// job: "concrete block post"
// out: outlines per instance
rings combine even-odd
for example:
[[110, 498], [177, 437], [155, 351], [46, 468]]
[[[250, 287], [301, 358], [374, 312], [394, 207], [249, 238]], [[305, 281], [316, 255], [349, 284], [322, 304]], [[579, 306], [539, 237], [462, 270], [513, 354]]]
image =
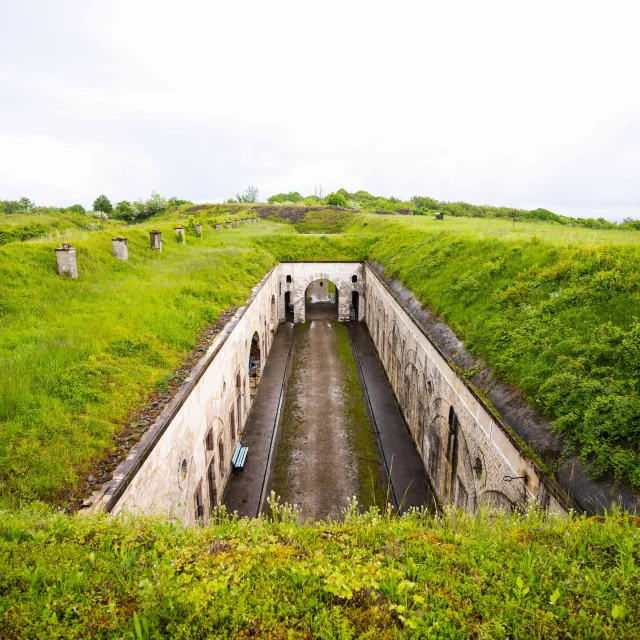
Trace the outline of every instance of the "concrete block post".
[[177, 226], [179, 227], [175, 227], [174, 232], [175, 230], [176, 239], [180, 242], [184, 242], [185, 240], [185, 229], [181, 226]]
[[241, 219], [240, 222], [242, 225], [246, 225], [246, 219]]
[[150, 245], [152, 250], [162, 251], [162, 239], [161, 235], [162, 235], [160, 231], [154, 229], [150, 233]]
[[196, 233], [198, 236], [202, 236], [202, 225], [200, 222], [196, 222], [195, 225], [195, 229]]
[[61, 247], [55, 249], [56, 255], [58, 274], [61, 275], [66, 273], [70, 275], [72, 279], [77, 279], [78, 277], [76, 250], [70, 243], [61, 243]]
[[258, 217], [260, 216], [256, 217], [255, 222], [258, 223], [260, 222], [260, 217]]
[[225, 222], [226, 227], [227, 229], [231, 229], [232, 227], [232, 223], [230, 222]]
[[216, 223], [215, 225], [215, 229], [218, 230], [222, 230], [222, 223]]
[[128, 253], [127, 238], [121, 237], [112, 238], [113, 252], [115, 258], [124, 261], [128, 261]]
[[235, 220], [234, 223], [234, 224], [237, 229], [240, 225], [240, 224], [239, 220]]

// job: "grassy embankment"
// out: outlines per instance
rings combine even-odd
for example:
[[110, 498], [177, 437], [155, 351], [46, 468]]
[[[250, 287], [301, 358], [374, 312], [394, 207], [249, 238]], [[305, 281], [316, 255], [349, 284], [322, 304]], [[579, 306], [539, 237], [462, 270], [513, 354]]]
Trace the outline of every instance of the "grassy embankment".
[[[127, 423], [131, 410], [144, 406], [146, 399], [158, 386], [166, 383], [204, 327], [216, 320], [223, 309], [243, 304], [251, 289], [278, 260], [331, 256], [339, 258], [363, 257], [364, 243], [359, 237], [336, 238], [337, 242], [319, 237], [302, 238], [286, 226], [266, 223], [217, 232], [206, 226], [204, 238], [187, 237], [186, 245], [176, 242], [173, 227], [177, 219], [186, 224], [187, 218], [174, 216], [125, 229], [108, 227], [104, 232], [65, 231], [58, 240], [69, 240], [77, 247], [80, 279], [76, 282], [56, 274], [53, 240], [8, 244], [0, 248], [0, 498], [5, 504], [34, 499], [56, 500], [72, 488], [81, 486], [83, 474], [91, 472], [92, 463], [115, 450], [114, 435]], [[125, 264], [112, 258], [111, 237], [116, 233], [127, 233], [130, 260]], [[154, 254], [148, 247], [148, 230], [155, 226], [164, 232], [164, 252]]]
[[0, 216], [0, 246], [13, 242], [21, 242], [37, 238], [48, 237], [56, 237], [69, 230], [96, 230], [100, 228], [100, 220], [74, 213], [65, 214], [7, 214]]
[[327, 522], [299, 525], [295, 514], [280, 508], [273, 521], [222, 518], [216, 525], [186, 529], [175, 523], [141, 518], [132, 520], [23, 513], [0, 516], [0, 638], [184, 638], [517, 638], [637, 638], [637, 612], [640, 608], [640, 564], [637, 521], [616, 517], [557, 519], [538, 514], [446, 514], [439, 519], [412, 514], [398, 519], [384, 516], [347, 514], [343, 523]]
[[348, 233], [370, 232], [378, 237], [368, 256], [384, 265], [387, 275], [401, 280], [421, 301], [442, 316], [472, 352], [483, 357], [499, 375], [519, 387], [591, 465], [595, 473], [609, 473], [640, 490], [640, 234], [630, 231], [600, 231], [542, 223], [512, 223], [500, 220], [408, 218], [360, 216]]

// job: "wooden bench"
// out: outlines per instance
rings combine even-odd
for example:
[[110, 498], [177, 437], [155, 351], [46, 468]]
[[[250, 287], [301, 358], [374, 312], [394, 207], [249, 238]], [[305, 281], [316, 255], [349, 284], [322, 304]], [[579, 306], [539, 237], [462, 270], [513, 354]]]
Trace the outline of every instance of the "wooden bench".
[[239, 469], [243, 469], [246, 459], [248, 451], [248, 447], [245, 447], [238, 443], [232, 458], [232, 464], [234, 468]]

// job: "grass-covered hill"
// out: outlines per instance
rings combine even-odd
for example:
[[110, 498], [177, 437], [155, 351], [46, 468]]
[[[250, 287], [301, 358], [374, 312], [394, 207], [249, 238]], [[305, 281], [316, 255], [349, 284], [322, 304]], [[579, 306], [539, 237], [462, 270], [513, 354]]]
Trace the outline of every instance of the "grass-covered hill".
[[[437, 517], [414, 513], [398, 518], [387, 514], [346, 512], [344, 521], [298, 524], [291, 508], [274, 507], [271, 519], [237, 520], [221, 511], [214, 524], [191, 528], [159, 519], [64, 515], [39, 502], [66, 503], [87, 490], [86, 478], [100, 463], [123, 454], [123, 432], [151, 398], [164, 403], [185, 358], [224, 312], [244, 303], [253, 285], [280, 259], [375, 259], [445, 319], [498, 374], [518, 386], [599, 473], [616, 475], [639, 491], [640, 235], [630, 230], [599, 231], [557, 224], [485, 219], [383, 216], [332, 210], [307, 212], [296, 222], [271, 221], [215, 232], [214, 223], [251, 214], [247, 205], [198, 206], [186, 204], [133, 226], [108, 220], [102, 232], [94, 219], [64, 213], [41, 221], [22, 215], [20, 224], [43, 224], [36, 238], [14, 236], [0, 249], [0, 638], [510, 638], [636, 638], [640, 593], [640, 541], [637, 518], [619, 514], [596, 518], [481, 512], [473, 516], [447, 511]], [[54, 249], [63, 239], [78, 248], [79, 281], [56, 275]], [[111, 237], [128, 236], [130, 260], [122, 264], [111, 256]], [[163, 230], [164, 252], [149, 251], [148, 230]], [[186, 243], [177, 242], [172, 228], [179, 222], [188, 229]], [[196, 218], [205, 225], [202, 239], [192, 234]]]
[[527, 514], [483, 513], [471, 516], [449, 511], [437, 518], [415, 512], [399, 518], [369, 512], [363, 515], [347, 512], [343, 521], [297, 524], [290, 508], [273, 509], [273, 519], [239, 520], [222, 515], [215, 524], [187, 529], [176, 523], [145, 518], [69, 517], [34, 508], [15, 514], [0, 514], [0, 638], [10, 640], [21, 638], [129, 638], [137, 640], [156, 638], [193, 639], [199, 638], [326, 639], [374, 638], [490, 638], [494, 639], [637, 638], [637, 614], [640, 607], [640, 561], [637, 518], [616, 516], [560, 519], [533, 512]]
[[[35, 499], [57, 502], [82, 492], [95, 464], [117, 454], [123, 447], [116, 437], [152, 395], [162, 401], [176, 371], [204, 328], [213, 324], [224, 310], [242, 304], [253, 285], [279, 260], [312, 259], [376, 259], [390, 276], [399, 278], [424, 303], [439, 313], [496, 373], [521, 388], [532, 403], [550, 418], [569, 446], [589, 460], [593, 473], [611, 474], [640, 491], [640, 268], [640, 235], [634, 231], [593, 230], [548, 223], [515, 223], [507, 220], [386, 216], [338, 211], [310, 212], [297, 224], [269, 222], [216, 232], [213, 227], [217, 221], [249, 216], [255, 209], [246, 205], [185, 205], [134, 226], [107, 221], [105, 231], [68, 228], [40, 239], [0, 246], [0, 500], [6, 504]], [[56, 276], [54, 248], [63, 238], [77, 246], [80, 276], [76, 282]], [[117, 233], [129, 237], [130, 259], [126, 264], [112, 259], [110, 239]], [[177, 243], [172, 228], [179, 222], [191, 230], [196, 219], [205, 225], [202, 239], [188, 232], [186, 244]], [[165, 249], [160, 255], [148, 249], [148, 232], [152, 227], [164, 231]]]

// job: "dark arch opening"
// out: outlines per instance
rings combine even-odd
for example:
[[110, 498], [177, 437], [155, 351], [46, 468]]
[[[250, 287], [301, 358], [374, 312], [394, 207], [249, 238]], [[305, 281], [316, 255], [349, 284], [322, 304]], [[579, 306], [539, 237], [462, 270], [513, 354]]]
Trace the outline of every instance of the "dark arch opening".
[[323, 279], [317, 279], [310, 283], [305, 290], [305, 315], [307, 320], [326, 319], [338, 319], [338, 298], [339, 296], [337, 288], [333, 282]]
[[353, 291], [351, 296], [350, 315], [350, 321], [358, 321], [359, 317], [359, 292]]
[[249, 375], [253, 377], [257, 377], [261, 366], [261, 358], [260, 339], [257, 330], [253, 335], [251, 341], [249, 359]]
[[288, 290], [284, 295], [285, 321], [293, 321], [294, 317], [294, 313], [293, 306], [291, 303], [291, 294]]
[[274, 328], [274, 330], [277, 324], [278, 324], [277, 317], [277, 312], [275, 295], [272, 295], [271, 304], [271, 314], [270, 321]]

